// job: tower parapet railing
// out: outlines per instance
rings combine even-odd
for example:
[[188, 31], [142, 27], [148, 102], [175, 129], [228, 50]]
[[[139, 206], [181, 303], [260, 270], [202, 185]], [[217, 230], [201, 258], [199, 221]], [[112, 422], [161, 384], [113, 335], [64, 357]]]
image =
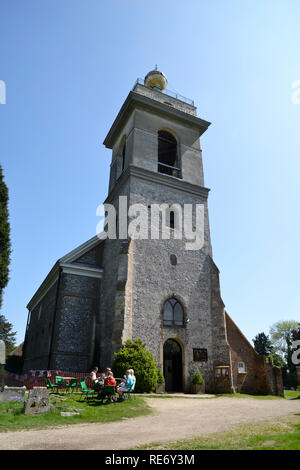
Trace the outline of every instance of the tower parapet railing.
[[[152, 88], [152, 91], [154, 91], [158, 93], [162, 93], [173, 98], [174, 98], [187, 104], [194, 107], [194, 101], [177, 93], [167, 89], [165, 89], [161, 91], [156, 90]], [[146, 86], [145, 84], [145, 80], [141, 78], [137, 78], [137, 79], [133, 86], [132, 91], [134, 91], [134, 90], [138, 84], [141, 85]]]

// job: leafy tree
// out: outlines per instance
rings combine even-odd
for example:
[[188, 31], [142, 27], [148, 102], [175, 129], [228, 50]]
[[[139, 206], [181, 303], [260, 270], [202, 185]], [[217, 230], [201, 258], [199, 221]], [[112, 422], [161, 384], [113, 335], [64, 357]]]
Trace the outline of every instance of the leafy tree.
[[3, 176], [2, 168], [0, 165], [0, 308], [2, 304], [3, 291], [7, 284], [9, 279], [9, 270], [8, 268], [10, 260], [10, 227], [9, 223], [8, 202], [8, 189], [4, 181]]
[[262, 332], [262, 333], [257, 334], [253, 340], [254, 346], [255, 351], [260, 355], [270, 356], [269, 355], [273, 352], [273, 347], [270, 338]]
[[157, 365], [153, 355], [145, 348], [146, 344], [139, 339], [127, 340], [124, 346], [120, 348], [119, 352], [114, 353], [113, 363], [112, 368], [116, 377], [122, 377], [127, 369], [134, 369], [134, 373], [136, 377], [136, 391], [143, 392], [150, 392], [154, 391], [157, 383], [158, 374], [157, 373]]
[[160, 368], [158, 368], [157, 371], [157, 383], [161, 384], [165, 383], [165, 380]]
[[161, 371], [161, 369], [157, 369], [157, 383], [162, 384], [166, 383], [165, 382], [164, 376], [163, 375]]
[[300, 323], [298, 323], [298, 330], [294, 330], [292, 333], [292, 341], [300, 340]]
[[4, 315], [0, 315], [0, 340], [4, 340], [6, 347], [6, 356], [7, 356], [12, 352], [15, 347], [15, 340], [16, 332], [11, 331], [13, 330], [13, 325], [7, 321], [7, 320]]
[[295, 332], [297, 332], [299, 328], [299, 324], [295, 321], [291, 320], [292, 321], [282, 321], [278, 322], [271, 326], [270, 330], [271, 340], [273, 344], [275, 352], [287, 354], [291, 346]]
[[275, 353], [271, 353], [270, 356], [272, 365], [275, 366], [283, 368], [286, 367], [286, 363], [283, 357], [283, 356], [280, 355]]

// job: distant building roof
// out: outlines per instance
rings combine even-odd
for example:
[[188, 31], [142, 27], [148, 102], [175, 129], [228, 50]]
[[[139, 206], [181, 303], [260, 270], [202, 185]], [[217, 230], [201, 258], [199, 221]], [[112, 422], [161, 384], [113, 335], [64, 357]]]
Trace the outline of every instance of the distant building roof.
[[24, 342], [23, 342], [13, 350], [10, 354], [10, 356], [20, 356], [20, 358], [23, 354], [23, 348]]

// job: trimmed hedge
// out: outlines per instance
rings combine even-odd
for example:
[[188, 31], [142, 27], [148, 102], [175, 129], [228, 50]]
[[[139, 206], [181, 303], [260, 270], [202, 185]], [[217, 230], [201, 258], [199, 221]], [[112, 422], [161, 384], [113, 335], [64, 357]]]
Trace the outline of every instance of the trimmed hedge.
[[123, 377], [127, 369], [133, 369], [136, 380], [136, 384], [135, 391], [140, 392], [151, 392], [155, 390], [158, 378], [157, 365], [153, 355], [145, 348], [146, 344], [139, 339], [127, 340], [124, 346], [120, 348], [119, 352], [114, 353], [112, 368], [115, 377]]

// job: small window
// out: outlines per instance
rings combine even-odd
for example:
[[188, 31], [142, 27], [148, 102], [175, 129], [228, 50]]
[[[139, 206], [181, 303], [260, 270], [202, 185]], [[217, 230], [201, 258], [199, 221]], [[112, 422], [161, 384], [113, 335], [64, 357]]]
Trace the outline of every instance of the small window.
[[177, 259], [176, 255], [172, 254], [170, 256], [170, 261], [172, 266], [176, 266], [177, 264]]
[[170, 228], [174, 229], [175, 227], [175, 215], [174, 211], [170, 211]]
[[170, 298], [164, 303], [163, 310], [163, 325], [166, 326], [183, 326], [184, 322], [184, 314], [183, 309], [180, 303], [174, 298]]
[[239, 362], [238, 365], [238, 373], [245, 373], [245, 363], [243, 362]]
[[193, 361], [203, 362], [207, 362], [208, 358], [207, 353], [207, 349], [203, 348], [194, 348], [193, 351]]

